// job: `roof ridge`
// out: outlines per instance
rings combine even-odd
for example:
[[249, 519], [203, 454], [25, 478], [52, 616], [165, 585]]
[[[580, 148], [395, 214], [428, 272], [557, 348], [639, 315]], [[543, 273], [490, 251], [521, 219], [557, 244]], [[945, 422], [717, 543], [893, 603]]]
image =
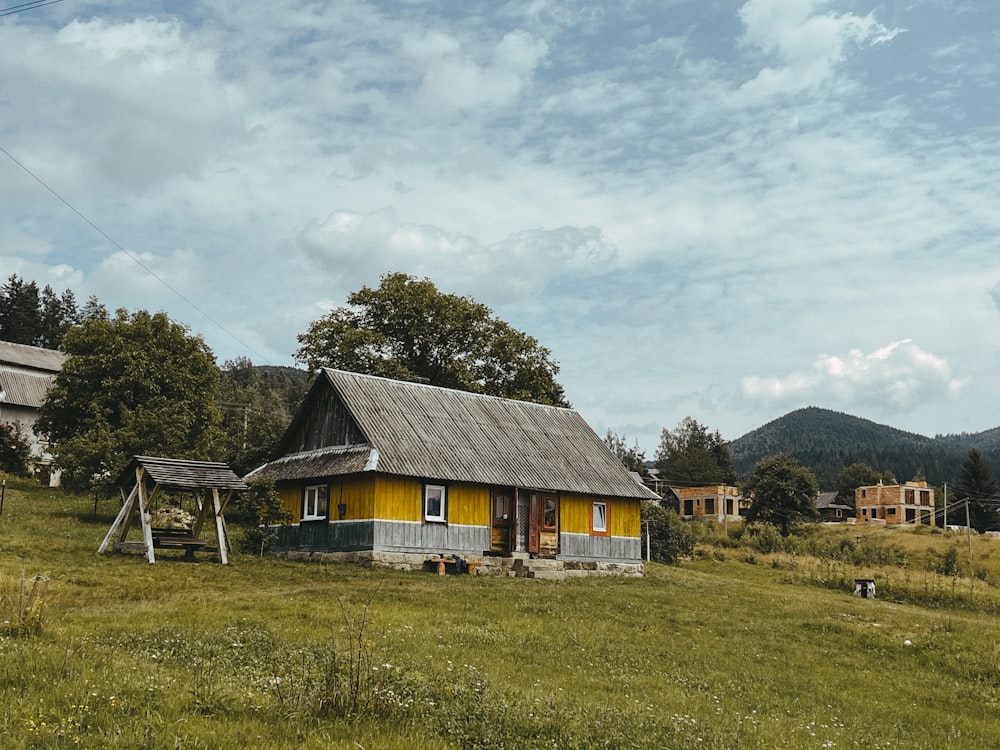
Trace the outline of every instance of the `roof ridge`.
[[403, 380], [328, 367], [322, 367], [321, 370], [338, 375], [344, 375], [359, 378], [369, 379], [392, 383], [397, 387], [411, 386], [417, 388], [424, 388], [451, 393], [460, 394], [465, 397], [511, 402], [544, 409], [551, 409], [562, 411], [577, 412], [571, 407], [565, 407], [506, 397], [468, 391], [456, 388], [450, 388], [417, 381]]

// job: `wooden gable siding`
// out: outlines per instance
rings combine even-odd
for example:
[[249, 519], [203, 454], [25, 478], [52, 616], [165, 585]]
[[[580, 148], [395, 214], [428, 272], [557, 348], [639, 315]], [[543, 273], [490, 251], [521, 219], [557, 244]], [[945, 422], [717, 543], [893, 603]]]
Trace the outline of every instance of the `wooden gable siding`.
[[592, 502], [603, 502], [607, 504], [609, 528], [611, 536], [632, 537], [640, 537], [640, 502], [632, 500], [582, 495], [571, 493], [563, 493], [560, 498], [560, 531], [567, 533], [591, 534]]
[[305, 401], [297, 420], [295, 431], [285, 437], [280, 449], [281, 454], [293, 453], [335, 446], [357, 445], [368, 442], [336, 392], [324, 384], [314, 388]]

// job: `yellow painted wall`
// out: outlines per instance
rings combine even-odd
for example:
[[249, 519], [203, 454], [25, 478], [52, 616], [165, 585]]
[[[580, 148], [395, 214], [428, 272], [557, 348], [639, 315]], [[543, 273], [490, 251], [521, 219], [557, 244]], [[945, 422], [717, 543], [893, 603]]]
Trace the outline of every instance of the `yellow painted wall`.
[[560, 497], [560, 530], [567, 533], [589, 534], [591, 530], [592, 504], [595, 501], [607, 503], [611, 536], [640, 537], [640, 502], [636, 500], [587, 496], [565, 493]]
[[374, 485], [376, 518], [385, 520], [421, 522], [422, 518], [423, 484], [420, 480], [409, 478], [379, 475], [375, 479]]
[[471, 484], [454, 484], [448, 487], [448, 504], [447, 515], [449, 523], [469, 525], [487, 526], [491, 523], [490, 492], [488, 486]]
[[[331, 519], [338, 519], [338, 504], [343, 503], [347, 506], [345, 519], [354, 520], [374, 518], [374, 477], [367, 475], [342, 477], [326, 482], [328, 489], [329, 514]], [[303, 487], [325, 483], [313, 479], [308, 482], [282, 484], [276, 487], [283, 505], [292, 515], [292, 523], [297, 523], [301, 520]]]

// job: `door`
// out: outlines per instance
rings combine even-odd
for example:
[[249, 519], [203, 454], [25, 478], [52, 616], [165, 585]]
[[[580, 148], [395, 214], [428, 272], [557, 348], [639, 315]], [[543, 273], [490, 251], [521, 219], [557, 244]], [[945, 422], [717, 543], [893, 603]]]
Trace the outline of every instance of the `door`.
[[515, 517], [514, 502], [514, 492], [508, 488], [494, 488], [491, 493], [491, 552], [508, 554], [512, 549], [514, 521]]
[[543, 557], [554, 557], [558, 554], [559, 544], [559, 501], [557, 495], [542, 493], [530, 493], [529, 518], [528, 552]]

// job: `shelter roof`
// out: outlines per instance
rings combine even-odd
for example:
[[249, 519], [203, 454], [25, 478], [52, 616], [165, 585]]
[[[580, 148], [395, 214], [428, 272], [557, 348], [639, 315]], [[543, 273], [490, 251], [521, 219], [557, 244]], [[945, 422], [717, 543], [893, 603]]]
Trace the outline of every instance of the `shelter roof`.
[[[575, 410], [366, 375], [326, 368], [321, 375], [289, 430], [293, 431], [302, 415], [322, 402], [320, 389], [333, 390], [367, 442], [352, 454], [350, 470], [371, 470], [398, 475], [618, 497], [660, 499], [654, 492], [636, 482], [618, 458]], [[277, 479], [289, 478], [296, 458], [293, 454], [270, 463], [263, 471]], [[309, 459], [301, 453], [300, 461], [321, 459], [318, 451]], [[346, 451], [335, 460], [349, 462]], [[328, 461], [338, 454], [324, 454]], [[349, 472], [337, 470], [325, 475]]]
[[143, 456], [135, 456], [119, 477], [118, 485], [125, 485], [134, 479], [136, 466], [141, 466], [155, 483], [166, 488], [244, 490], [248, 489], [246, 483], [234, 473], [230, 467], [224, 463]]

